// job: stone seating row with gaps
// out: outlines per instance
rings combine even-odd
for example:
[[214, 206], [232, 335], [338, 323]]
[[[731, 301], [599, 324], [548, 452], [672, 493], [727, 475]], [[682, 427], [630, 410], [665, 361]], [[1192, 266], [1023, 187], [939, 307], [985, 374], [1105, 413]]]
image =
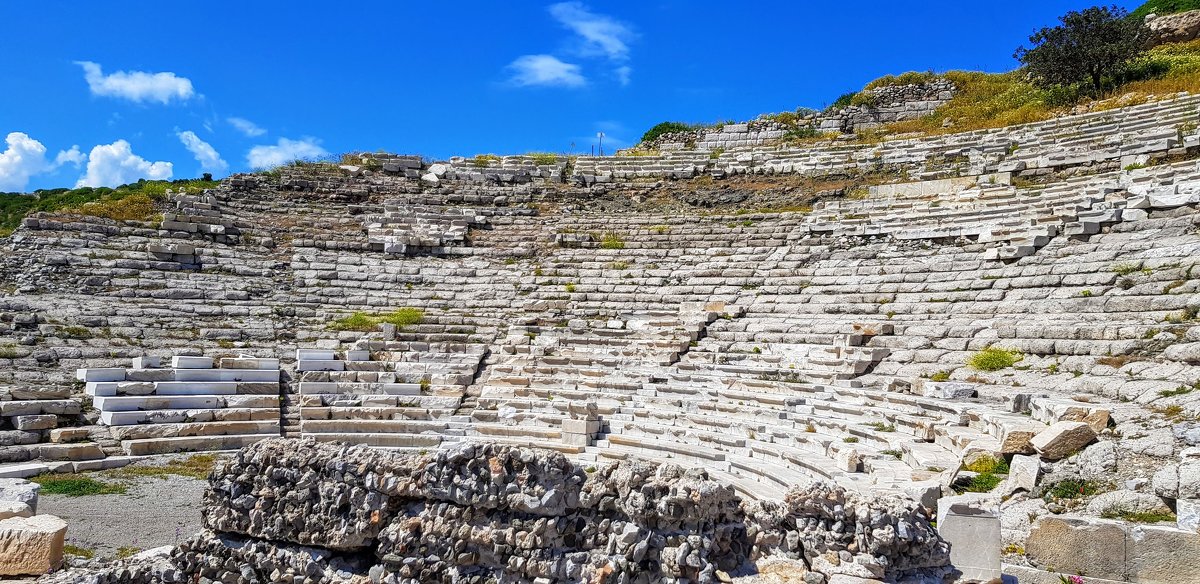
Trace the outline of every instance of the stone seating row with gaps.
[[175, 356], [165, 368], [158, 357], [135, 358], [130, 368], [79, 369], [77, 379], [85, 383], [85, 392], [92, 397], [94, 406], [100, 413], [100, 423], [111, 427], [114, 438], [120, 440], [122, 448], [127, 455], [159, 454], [184, 451], [236, 449], [266, 437], [279, 435], [280, 395], [280, 369], [279, 360], [246, 356], [222, 358], [217, 369], [211, 357]]

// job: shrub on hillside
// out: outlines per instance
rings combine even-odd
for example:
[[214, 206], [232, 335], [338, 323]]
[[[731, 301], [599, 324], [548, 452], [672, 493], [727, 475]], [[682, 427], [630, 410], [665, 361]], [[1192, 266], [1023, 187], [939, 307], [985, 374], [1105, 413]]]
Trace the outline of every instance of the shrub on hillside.
[[857, 91], [853, 91], [841, 95], [830, 105], [829, 109], [834, 110], [841, 109], [852, 105], [854, 98], [858, 93]]
[[1150, 0], [1130, 13], [1130, 17], [1140, 22], [1144, 20], [1149, 14], [1163, 15], [1190, 11], [1193, 10], [1200, 10], [1200, 0]]
[[153, 206], [164, 198], [167, 189], [194, 194], [216, 186], [217, 182], [202, 180], [148, 181], [144, 179], [137, 182], [119, 186], [115, 188], [99, 187], [62, 188], [38, 190], [31, 194], [9, 193], [0, 193], [0, 237], [5, 237], [18, 227], [25, 216], [35, 212], [61, 212], [66, 211], [78, 214], [105, 217], [118, 220], [149, 220], [157, 213]]
[[870, 82], [864, 88], [864, 90], [871, 90], [883, 87], [910, 85], [922, 85], [936, 80], [939, 76], [932, 71], [918, 72], [914, 71], [910, 71], [897, 75], [886, 75]]
[[1105, 77], [1117, 74], [1144, 51], [1145, 26], [1135, 19], [1127, 18], [1128, 12], [1116, 6], [1104, 7], [1097, 6], [1080, 11], [1072, 11], [1060, 17], [1061, 25], [1044, 28], [1029, 37], [1033, 48], [1019, 47], [1014, 55], [1036, 81], [1047, 86], [1068, 86], [1078, 83], [1088, 83], [1097, 96], [1102, 92]]
[[648, 143], [653, 141], [665, 134], [690, 131], [696, 128], [692, 125], [679, 122], [663, 122], [654, 126], [645, 132], [641, 139], [641, 143]]

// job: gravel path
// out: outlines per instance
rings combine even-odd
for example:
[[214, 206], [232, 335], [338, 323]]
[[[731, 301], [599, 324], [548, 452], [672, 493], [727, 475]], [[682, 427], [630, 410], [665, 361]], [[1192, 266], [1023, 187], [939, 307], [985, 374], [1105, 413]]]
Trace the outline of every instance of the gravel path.
[[[107, 472], [84, 473], [100, 481], [125, 483], [128, 489], [125, 494], [95, 495], [74, 497], [62, 495], [43, 495], [39, 497], [38, 512], [57, 515], [68, 523], [66, 544], [93, 550], [98, 558], [111, 558], [121, 546], [144, 549], [173, 544], [201, 530], [201, 498], [208, 481], [176, 475], [114, 479]], [[138, 465], [161, 464], [165, 458], [150, 462], [139, 462]]]

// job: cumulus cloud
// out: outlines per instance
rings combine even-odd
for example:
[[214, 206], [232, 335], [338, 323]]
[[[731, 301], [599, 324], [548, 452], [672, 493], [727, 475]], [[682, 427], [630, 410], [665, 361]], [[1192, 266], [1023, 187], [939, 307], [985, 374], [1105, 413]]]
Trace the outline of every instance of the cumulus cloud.
[[615, 60], [626, 60], [629, 55], [629, 43], [635, 36], [630, 27], [608, 16], [592, 13], [582, 2], [572, 1], [554, 4], [549, 7], [549, 12], [558, 22], [584, 39], [584, 53], [590, 55], [600, 55]]
[[83, 68], [86, 80], [93, 95], [126, 99], [137, 103], [152, 102], [167, 104], [174, 100], [187, 101], [195, 95], [193, 86], [190, 80], [170, 72], [162, 72], [154, 73], [138, 71], [118, 71], [105, 76], [99, 64], [88, 61], [75, 62]]
[[33, 176], [54, 171], [64, 164], [73, 164], [78, 167], [85, 158], [76, 145], [66, 151], [60, 151], [52, 162], [46, 158], [47, 149], [42, 143], [21, 132], [10, 132], [5, 139], [6, 147], [0, 154], [0, 191], [24, 191]]
[[319, 141], [313, 138], [304, 138], [300, 140], [292, 140], [281, 137], [275, 145], [258, 145], [251, 148], [247, 156], [247, 162], [250, 167], [258, 169], [271, 168], [299, 160], [320, 158], [330, 154], [319, 145]]
[[199, 138], [194, 132], [190, 131], [177, 132], [177, 136], [183, 144], [193, 155], [200, 164], [203, 170], [217, 174], [224, 174], [228, 169], [228, 164], [222, 159], [217, 151], [208, 143]]
[[76, 187], [88, 186], [93, 187], [103, 186], [112, 187], [136, 181], [143, 178], [154, 180], [163, 180], [171, 178], [173, 171], [173, 163], [164, 161], [150, 162], [132, 152], [130, 144], [124, 140], [117, 140], [111, 144], [94, 146], [90, 152], [85, 175], [78, 180]]
[[54, 164], [55, 168], [69, 163], [78, 168], [87, 160], [87, 156], [80, 151], [78, 145], [74, 145], [68, 150], [59, 152], [56, 156]]
[[247, 137], [256, 137], [264, 135], [267, 131], [251, 121], [240, 117], [230, 117], [226, 119], [232, 126]]
[[511, 63], [508, 67], [512, 72], [511, 82], [519, 86], [543, 86], [580, 87], [586, 84], [586, 80], [582, 74], [579, 65], [564, 62], [553, 56], [543, 54], [539, 55], [527, 55], [519, 57]]

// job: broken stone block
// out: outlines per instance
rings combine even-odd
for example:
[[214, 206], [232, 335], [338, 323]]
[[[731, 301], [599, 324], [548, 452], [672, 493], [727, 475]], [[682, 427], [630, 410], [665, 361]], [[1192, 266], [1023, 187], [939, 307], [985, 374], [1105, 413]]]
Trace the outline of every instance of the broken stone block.
[[28, 505], [22, 502], [12, 501], [0, 501], [0, 520], [16, 517], [31, 517], [33, 512]]
[[1181, 499], [1176, 502], [1177, 527], [1182, 530], [1194, 533], [1200, 532], [1200, 500], [1187, 500]]
[[61, 566], [67, 525], [62, 519], [52, 515], [38, 515], [31, 517], [16, 517], [0, 520], [0, 575], [12, 576], [21, 575], [43, 575]]
[[24, 479], [4, 478], [0, 478], [0, 501], [14, 501], [24, 503], [32, 510], [36, 513], [40, 485]]
[[945, 382], [937, 382], [926, 380], [921, 380], [920, 387], [921, 394], [926, 397], [932, 397], [940, 399], [955, 399], [970, 398], [976, 395], [976, 385], [972, 383], [951, 381]]
[[155, 356], [143, 356], [132, 359], [132, 369], [152, 369], [160, 367], [161, 361], [159, 357]]
[[1087, 422], [1061, 421], [1052, 425], [1032, 438], [1030, 443], [1041, 456], [1048, 460], [1059, 460], [1077, 452], [1096, 438], [1096, 433]]
[[1018, 490], [1024, 490], [1031, 493], [1036, 487], [1040, 471], [1040, 460], [1038, 456], [1014, 455], [1010, 463], [1010, 469], [1007, 481], [1011, 492]]
[[940, 499], [942, 495], [942, 489], [941, 485], [938, 481], [931, 480], [909, 483], [902, 486], [903, 492], [932, 512], [936, 511]]
[[1004, 454], [1027, 454], [1035, 451], [1030, 442], [1037, 432], [1027, 427], [1014, 428], [1012, 427], [1003, 427], [1000, 439], [1000, 452]]
[[843, 472], [858, 472], [862, 461], [861, 457], [856, 449], [851, 448], [840, 450], [836, 455], [836, 468]]
[[951, 544], [950, 554], [951, 564], [962, 573], [961, 579], [967, 581], [989, 582], [1001, 578], [1001, 525], [999, 517], [995, 512], [966, 502], [953, 502], [947, 505], [939, 504], [937, 529], [942, 538]]

